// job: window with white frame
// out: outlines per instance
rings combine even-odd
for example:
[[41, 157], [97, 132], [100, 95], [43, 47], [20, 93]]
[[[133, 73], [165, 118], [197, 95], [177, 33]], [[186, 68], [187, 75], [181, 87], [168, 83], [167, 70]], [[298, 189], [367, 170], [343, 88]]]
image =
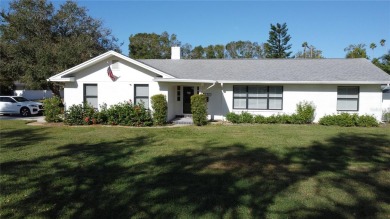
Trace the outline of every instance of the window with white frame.
[[283, 86], [270, 86], [248, 85], [250, 86], [242, 85], [233, 86], [233, 109], [244, 109], [277, 110], [281, 110], [283, 103]]
[[87, 103], [94, 107], [93, 108], [97, 109], [98, 107], [98, 88], [97, 84], [84, 84], [84, 96], [83, 100], [86, 104]]
[[337, 89], [337, 111], [358, 111], [359, 109], [359, 87], [357, 86], [339, 86]]
[[149, 85], [147, 84], [137, 84], [135, 85], [134, 86], [134, 104], [139, 104], [143, 103], [146, 109], [147, 108], [148, 110], [149, 106]]

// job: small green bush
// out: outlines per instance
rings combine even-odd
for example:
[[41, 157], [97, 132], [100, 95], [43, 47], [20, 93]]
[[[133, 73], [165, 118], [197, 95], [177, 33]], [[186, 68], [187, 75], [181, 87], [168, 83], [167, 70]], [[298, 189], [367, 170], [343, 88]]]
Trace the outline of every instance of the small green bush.
[[239, 121], [241, 122], [239, 123], [252, 123], [254, 122], [253, 115], [247, 112], [242, 112], [239, 117], [240, 117]]
[[379, 125], [376, 119], [372, 116], [368, 115], [364, 115], [360, 116], [356, 114], [342, 113], [341, 114], [335, 115], [327, 115], [323, 117], [319, 120], [319, 124], [327, 126], [335, 126], [350, 127], [354, 126], [365, 127], [376, 127]]
[[254, 123], [262, 124], [266, 124], [267, 122], [267, 117], [261, 115], [258, 115], [254, 116]]
[[234, 123], [240, 123], [240, 115], [237, 114], [233, 112], [229, 112], [226, 116], [226, 118], [229, 122]]
[[316, 108], [312, 102], [302, 101], [304, 102], [299, 102], [296, 106], [296, 115], [294, 119], [294, 124], [310, 124], [314, 121], [315, 115], [315, 110]]
[[125, 102], [113, 105], [109, 108], [102, 111], [102, 116], [99, 118], [107, 118], [107, 122], [105, 124], [113, 125], [134, 126], [151, 126], [153, 123], [149, 110], [144, 107], [144, 104], [134, 105], [130, 102]]
[[379, 125], [379, 124], [376, 119], [372, 116], [366, 115], [361, 115], [363, 116], [359, 116], [357, 124], [357, 126], [362, 127], [378, 127]]
[[151, 102], [153, 110], [153, 121], [155, 125], [164, 125], [166, 122], [168, 106], [167, 108], [167, 102], [164, 94], [158, 94], [151, 97]]
[[45, 109], [44, 113], [45, 117], [45, 120], [48, 122], [62, 122], [63, 108], [62, 102], [60, 98], [61, 97], [54, 96], [54, 97], [46, 99], [43, 102]]
[[205, 95], [203, 94], [196, 94], [192, 96], [191, 97], [191, 110], [194, 124], [198, 126], [205, 125], [207, 124], [207, 99]]
[[97, 113], [96, 111], [96, 115], [97, 123], [100, 124], [107, 124], [108, 122], [108, 111], [107, 104], [103, 103], [105, 104], [100, 105], [100, 109]]
[[87, 103], [82, 104], [74, 105], [73, 105], [69, 107], [65, 114], [65, 118], [64, 123], [68, 125], [86, 125], [97, 124], [97, 114], [95, 110], [92, 106]]

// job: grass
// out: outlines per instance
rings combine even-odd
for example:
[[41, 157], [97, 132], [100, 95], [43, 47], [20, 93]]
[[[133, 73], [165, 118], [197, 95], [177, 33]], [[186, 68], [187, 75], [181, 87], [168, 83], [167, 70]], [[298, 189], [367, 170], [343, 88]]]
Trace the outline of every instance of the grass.
[[310, 125], [248, 125], [164, 128], [138, 128], [106, 127], [28, 126], [22, 121], [0, 121], [1, 143], [0, 160], [1, 164], [0, 185], [0, 218], [7, 218], [171, 218], [388, 218], [390, 212], [390, 127], [370, 128], [347, 128]]

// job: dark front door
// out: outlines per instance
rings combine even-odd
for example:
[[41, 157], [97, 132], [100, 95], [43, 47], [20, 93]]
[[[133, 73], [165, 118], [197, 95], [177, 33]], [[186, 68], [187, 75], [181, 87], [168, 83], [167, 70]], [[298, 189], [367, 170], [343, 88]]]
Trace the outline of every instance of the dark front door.
[[194, 95], [194, 87], [183, 87], [183, 113], [186, 114], [191, 114], [191, 96]]

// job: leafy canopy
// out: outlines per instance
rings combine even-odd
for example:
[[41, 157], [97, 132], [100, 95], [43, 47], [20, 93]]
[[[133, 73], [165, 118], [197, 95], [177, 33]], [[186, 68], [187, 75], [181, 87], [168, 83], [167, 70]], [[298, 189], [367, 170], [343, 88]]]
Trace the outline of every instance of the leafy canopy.
[[120, 51], [117, 43], [118, 39], [113, 36], [110, 30], [104, 27], [102, 21], [93, 18], [87, 14], [87, 9], [78, 6], [76, 2], [70, 1], [65, 2], [56, 12], [52, 3], [45, 0], [36, 1], [32, 0], [16, 0], [9, 2], [9, 11], [1, 10], [0, 33], [1, 31], [0, 40], [1, 60], [0, 65], [1, 79], [11, 83], [18, 80], [26, 84], [27, 88], [45, 89], [50, 88], [55, 94], [59, 95], [60, 85], [52, 82], [47, 82], [46, 79], [53, 75], [85, 61], [106, 51], [111, 50]]
[[271, 24], [270, 26], [271, 30], [269, 32], [269, 38], [267, 41], [267, 45], [265, 46], [266, 50], [266, 57], [269, 58], [288, 58], [292, 52], [288, 52], [289, 49], [291, 49], [291, 44], [289, 44], [289, 42], [291, 38], [289, 34], [287, 33], [288, 29], [286, 23], [281, 24], [277, 23], [276, 25]]

